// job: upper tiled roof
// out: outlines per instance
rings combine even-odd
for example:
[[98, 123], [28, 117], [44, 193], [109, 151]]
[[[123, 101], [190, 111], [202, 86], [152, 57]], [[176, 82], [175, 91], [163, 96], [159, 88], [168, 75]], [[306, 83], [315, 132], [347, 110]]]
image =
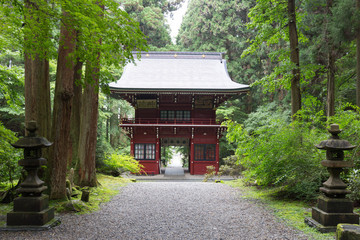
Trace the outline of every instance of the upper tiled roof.
[[249, 86], [233, 82], [229, 76], [226, 67], [226, 62], [222, 57], [222, 53], [206, 52], [149, 52], [141, 54], [141, 60], [136, 60], [135, 64], [131, 63], [125, 66], [124, 71], [120, 79], [116, 82], [110, 84], [110, 90], [117, 92], [164, 92], [168, 91], [185, 92], [208, 92], [231, 93], [237, 93], [249, 90]]

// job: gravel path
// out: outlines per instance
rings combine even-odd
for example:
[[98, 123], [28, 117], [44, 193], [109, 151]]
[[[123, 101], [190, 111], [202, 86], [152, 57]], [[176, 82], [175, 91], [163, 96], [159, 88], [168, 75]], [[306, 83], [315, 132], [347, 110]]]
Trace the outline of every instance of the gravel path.
[[263, 239], [308, 239], [306, 236], [282, 224], [263, 208], [258, 206], [253, 202], [239, 198], [240, 191], [223, 184], [196, 182], [139, 182], [130, 184], [122, 190], [121, 194], [117, 195], [112, 201], [103, 205], [100, 211], [86, 215], [78, 215], [68, 214], [61, 216], [62, 224], [48, 231], [36, 232], [0, 232], [0, 239], [65, 239], [69, 240], [76, 239], [142, 239], [157, 240], [168, 239], [174, 240], [178, 239], [215, 240], [227, 240], [234, 239], [238, 240]]

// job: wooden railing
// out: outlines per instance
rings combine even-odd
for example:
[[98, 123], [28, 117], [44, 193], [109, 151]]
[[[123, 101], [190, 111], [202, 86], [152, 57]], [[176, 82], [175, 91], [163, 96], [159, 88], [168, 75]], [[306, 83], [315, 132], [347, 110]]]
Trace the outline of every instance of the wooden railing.
[[209, 119], [196, 118], [188, 120], [179, 120], [175, 119], [171, 120], [166, 120], [158, 118], [121, 118], [120, 124], [167, 124], [171, 124], [182, 125], [180, 124], [187, 125], [220, 125], [221, 123], [220, 121], [216, 121], [216, 119], [207, 118]]

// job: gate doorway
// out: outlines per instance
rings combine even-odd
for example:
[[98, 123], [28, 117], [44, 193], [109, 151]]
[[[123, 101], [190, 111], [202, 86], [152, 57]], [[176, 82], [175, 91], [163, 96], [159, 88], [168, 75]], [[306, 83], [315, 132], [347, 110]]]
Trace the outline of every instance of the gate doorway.
[[187, 174], [190, 170], [190, 143], [189, 139], [185, 138], [162, 138], [160, 146], [161, 154], [161, 158], [160, 165], [161, 173], [165, 173], [165, 168], [182, 168]]

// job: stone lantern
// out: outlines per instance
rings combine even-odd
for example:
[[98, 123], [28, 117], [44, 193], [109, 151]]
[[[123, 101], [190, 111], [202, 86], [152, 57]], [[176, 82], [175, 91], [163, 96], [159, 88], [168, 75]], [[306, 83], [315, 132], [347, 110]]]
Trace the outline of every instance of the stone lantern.
[[359, 224], [359, 216], [353, 212], [353, 203], [350, 199], [346, 198], [346, 194], [348, 194], [352, 191], [347, 190], [347, 185], [341, 180], [340, 175], [344, 167], [352, 167], [354, 163], [344, 161], [344, 150], [353, 150], [356, 146], [351, 145], [348, 141], [340, 139], [338, 135], [341, 131], [338, 124], [332, 124], [328, 130], [332, 136], [327, 140], [321, 142], [320, 144], [316, 145], [317, 149], [326, 150], [326, 160], [324, 160], [320, 163], [329, 171], [330, 175], [329, 179], [323, 183], [323, 187], [319, 188], [323, 194], [318, 198], [317, 207], [312, 208], [312, 218], [305, 219], [305, 221], [308, 225], [316, 228], [321, 232], [335, 232], [337, 224], [342, 223]]
[[20, 188], [16, 190], [22, 195], [14, 200], [14, 204], [13, 211], [7, 214], [7, 220], [6, 224], [8, 229], [14, 228], [12, 229], [23, 228], [28, 229], [35, 228], [35, 229], [44, 227], [48, 228], [50, 223], [51, 225], [59, 220], [54, 219], [54, 208], [49, 208], [49, 199], [47, 195], [42, 194], [43, 191], [47, 189], [42, 180], [40, 180], [37, 174], [38, 170], [41, 166], [46, 164], [46, 159], [42, 158], [42, 148], [51, 146], [52, 144], [47, 139], [36, 135], [37, 125], [34, 121], [26, 122], [26, 129], [29, 135], [19, 140], [13, 144], [13, 147], [18, 148], [24, 148], [24, 159], [19, 161], [19, 165], [25, 169], [27, 173], [26, 179], [20, 184]]

